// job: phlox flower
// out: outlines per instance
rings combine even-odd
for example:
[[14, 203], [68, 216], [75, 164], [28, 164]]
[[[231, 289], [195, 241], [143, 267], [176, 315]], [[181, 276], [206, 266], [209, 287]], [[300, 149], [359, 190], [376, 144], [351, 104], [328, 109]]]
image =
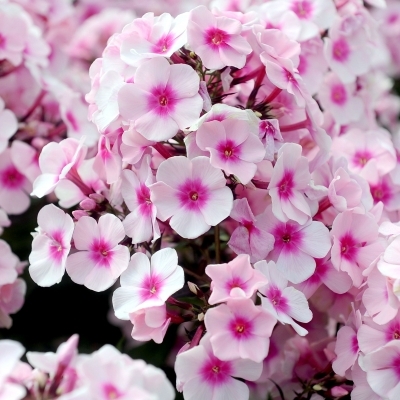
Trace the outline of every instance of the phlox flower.
[[378, 262], [377, 266], [380, 272], [385, 276], [394, 279], [400, 279], [400, 236], [396, 235], [387, 247]]
[[276, 119], [270, 119], [266, 120], [261, 120], [259, 123], [259, 137], [263, 144], [265, 148], [265, 152], [264, 159], [271, 161], [274, 161], [274, 155], [278, 150], [280, 146], [280, 142], [283, 142], [283, 138], [280, 131], [279, 125], [279, 121]]
[[11, 110], [5, 109], [5, 105], [4, 101], [0, 96], [0, 124], [1, 128], [0, 139], [0, 153], [4, 151], [7, 147], [8, 141], [17, 131], [18, 127], [18, 123], [17, 119], [15, 115]]
[[363, 281], [363, 271], [383, 252], [384, 248], [382, 243], [378, 238], [378, 226], [374, 219], [370, 216], [362, 214], [358, 214], [352, 211], [347, 211], [338, 215], [335, 219], [332, 226], [331, 234], [333, 238], [333, 243], [331, 252], [332, 258], [332, 263], [337, 270], [341, 270], [347, 272], [351, 277], [354, 286], [359, 287]]
[[21, 309], [23, 305], [27, 287], [25, 281], [18, 278], [14, 282], [0, 286], [0, 328], [10, 328], [12, 325], [12, 320], [9, 314], [13, 314], [17, 312]]
[[197, 157], [191, 160], [182, 156], [170, 158], [162, 162], [157, 171], [156, 178], [157, 182], [151, 186], [151, 200], [157, 208], [157, 216], [162, 222], [170, 218], [170, 226], [181, 236], [187, 238], [195, 238], [208, 231], [211, 226], [215, 226], [228, 217], [232, 209], [233, 197], [231, 190], [226, 185], [226, 180], [221, 170], [213, 167], [207, 157]]
[[154, 183], [155, 178], [149, 165], [149, 159], [144, 159], [137, 173], [127, 169], [123, 170], [122, 175], [121, 192], [126, 205], [131, 212], [126, 217], [123, 222], [126, 234], [132, 238], [132, 243], [140, 243], [146, 241], [157, 240], [160, 236], [160, 232], [156, 216], [157, 211], [156, 208], [150, 199], [150, 191], [149, 186]]
[[0, 363], [0, 400], [19, 400], [25, 397], [25, 390], [22, 386], [15, 384], [8, 379], [12, 374], [18, 363], [25, 351], [24, 347], [18, 342], [11, 340], [0, 340], [0, 354], [2, 355]]
[[269, 338], [276, 323], [276, 319], [262, 308], [254, 305], [253, 301], [249, 299], [242, 299], [238, 300], [229, 300], [227, 304], [222, 304], [217, 307], [209, 309], [205, 315], [205, 325], [210, 338], [211, 345], [215, 356], [222, 360], [248, 359], [257, 362], [262, 362], [268, 353], [269, 347]]
[[129, 315], [142, 309], [153, 307], [162, 306], [169, 297], [183, 287], [184, 283], [184, 275], [183, 270], [178, 264], [178, 257], [176, 251], [170, 248], [165, 248], [154, 253], [150, 262], [147, 256], [142, 253], [135, 253], [132, 257], [128, 267], [120, 277], [121, 286], [115, 290], [112, 300], [115, 314], [119, 319], [128, 319]]
[[356, 84], [354, 83], [344, 84], [333, 72], [326, 75], [318, 93], [318, 97], [324, 110], [330, 111], [336, 123], [340, 125], [345, 125], [351, 122], [358, 121], [364, 112], [364, 105], [362, 99], [355, 94], [356, 90]]
[[377, 350], [366, 355], [361, 360], [360, 364], [362, 368], [367, 374], [367, 381], [373, 391], [382, 397], [389, 400], [397, 400], [400, 396], [400, 375], [399, 371], [400, 357], [400, 342], [397, 340], [393, 340]]
[[39, 197], [42, 197], [52, 192], [55, 188], [60, 180], [67, 178], [73, 179], [72, 172], [74, 170], [79, 166], [85, 157], [87, 149], [83, 145], [83, 141], [78, 142], [76, 139], [71, 138], [67, 138], [58, 143], [54, 142], [48, 143], [42, 150], [39, 159], [39, 166], [42, 173], [33, 183], [33, 190], [31, 195]]
[[284, 223], [290, 219], [303, 225], [311, 216], [311, 212], [310, 207], [305, 198], [304, 191], [308, 188], [311, 178], [308, 166], [308, 160], [300, 154], [302, 150], [301, 146], [293, 143], [287, 143], [282, 146], [278, 153], [278, 158], [275, 164], [273, 174], [268, 187], [272, 202], [272, 210], [275, 216]]
[[288, 282], [277, 268], [274, 262], [259, 261], [254, 265], [255, 269], [263, 273], [268, 280], [268, 284], [259, 289], [262, 307], [279, 321], [283, 324], [290, 324], [296, 332], [302, 336], [306, 335], [308, 331], [296, 323], [294, 320], [301, 322], [309, 322], [312, 318], [312, 313], [309, 308], [308, 303], [303, 293], [292, 287], [288, 286]]
[[286, 279], [296, 284], [302, 282], [311, 277], [315, 270], [316, 266], [315, 258], [322, 258], [326, 256], [329, 251], [331, 246], [331, 242], [328, 229], [322, 222], [310, 220], [303, 225], [300, 225], [293, 221], [282, 222], [275, 218], [272, 212], [272, 208], [269, 205], [261, 217], [260, 215], [260, 225], [265, 230], [273, 235], [275, 239], [274, 247], [268, 257], [276, 262], [276, 266]]
[[266, 257], [273, 248], [275, 239], [271, 233], [267, 232], [261, 224], [261, 220], [254, 216], [246, 198], [234, 200], [233, 204], [233, 208], [230, 215], [231, 218], [239, 222], [240, 224], [232, 233], [227, 245], [237, 254], [249, 254], [251, 262], [256, 262], [266, 258]]
[[181, 14], [174, 18], [169, 13], [164, 13], [159, 16], [154, 16], [154, 12], [149, 12], [125, 26], [122, 32], [121, 39], [121, 59], [129, 65], [137, 66], [141, 60], [158, 56], [169, 57], [175, 52], [185, 45], [187, 41], [186, 33], [188, 13]]
[[20, 214], [27, 210], [30, 204], [30, 200], [28, 194], [31, 189], [31, 184], [25, 176], [17, 169], [12, 160], [11, 155], [11, 149], [8, 148], [0, 154], [0, 207], [8, 214]]
[[129, 318], [133, 325], [133, 327], [131, 335], [133, 339], [140, 341], [147, 341], [151, 339], [156, 343], [162, 343], [171, 320], [171, 318], [167, 316], [166, 306], [164, 303], [163, 305], [142, 309], [129, 314]]
[[335, 372], [341, 376], [347, 376], [346, 374], [353, 366], [357, 361], [358, 355], [360, 350], [357, 337], [357, 333], [362, 323], [360, 310], [353, 310], [347, 320], [345, 325], [340, 328], [338, 332], [335, 347], [335, 352], [337, 356], [333, 361], [332, 368]]
[[124, 239], [125, 233], [122, 222], [115, 216], [111, 214], [101, 215], [98, 222], [93, 218], [85, 216], [79, 219], [75, 226], [73, 235], [74, 245], [78, 251], [67, 258], [66, 267], [68, 274], [75, 283], [84, 285], [90, 289], [96, 291], [102, 291], [112, 286], [124, 270], [128, 267], [129, 259], [129, 251], [127, 247], [122, 245], [117, 244]]
[[221, 400], [229, 398], [231, 400], [245, 400], [249, 398], [249, 388], [244, 382], [234, 379], [234, 377], [241, 378], [250, 381], [255, 381], [260, 377], [262, 370], [262, 363], [255, 363], [254, 361], [241, 359], [229, 361], [222, 361], [214, 355], [208, 334], [202, 338], [199, 345], [181, 353], [177, 356], [175, 364], [175, 369], [178, 381], [183, 390], [183, 395], [186, 400]]
[[259, 288], [267, 284], [268, 282], [264, 275], [251, 267], [249, 255], [241, 254], [227, 264], [212, 264], [207, 266], [205, 272], [212, 280], [211, 286], [212, 292], [208, 301], [211, 305], [230, 300], [247, 298], [250, 299]]
[[29, 270], [30, 275], [34, 282], [41, 286], [50, 286], [60, 282], [64, 274], [65, 270], [66, 260], [71, 247], [71, 241], [74, 228], [74, 224], [72, 218], [62, 210], [51, 204], [45, 206], [39, 211], [37, 220], [39, 226], [36, 230], [32, 244], [32, 251], [29, 257], [29, 261], [30, 265]]
[[355, 363], [351, 371], [351, 374], [354, 385], [353, 389], [351, 393], [352, 397], [353, 397], [359, 400], [383, 400], [378, 394], [374, 392], [368, 383], [367, 376], [366, 372], [362, 370], [359, 364], [361, 362], [360, 357], [359, 361]]
[[38, 154], [36, 149], [25, 142], [18, 140], [13, 140], [11, 144], [11, 158], [17, 170], [22, 174], [32, 183], [41, 174], [40, 169], [38, 163]]
[[158, 57], [144, 62], [137, 68], [134, 78], [134, 83], [125, 84], [118, 93], [118, 100], [121, 117], [126, 120], [134, 122], [134, 128], [148, 140], [161, 141], [172, 138], [180, 129], [187, 128], [197, 120], [202, 109], [203, 101], [199, 93], [199, 76], [190, 66], [181, 64], [171, 66], [165, 58]]
[[378, 324], [374, 322], [371, 318], [364, 318], [364, 322], [358, 330], [357, 335], [358, 343], [361, 351], [365, 354], [371, 353], [372, 352], [392, 341], [400, 339], [400, 316], [398, 311], [394, 318], [388, 322], [384, 324]]
[[209, 69], [221, 69], [227, 66], [231, 66], [242, 69], [246, 61], [246, 56], [252, 52], [252, 48], [245, 38], [241, 36], [242, 28], [242, 24], [237, 20], [223, 16], [217, 17], [204, 6], [199, 6], [191, 11], [190, 13], [187, 31], [189, 47], [200, 57], [204, 66]]
[[251, 128], [246, 121], [233, 119], [226, 119], [222, 121], [212, 121], [203, 123], [196, 133], [196, 142], [201, 150], [210, 152], [210, 162], [212, 166], [222, 169], [227, 175], [232, 174], [238, 177], [243, 184], [247, 184], [255, 175], [257, 168], [256, 164], [264, 159], [265, 152], [264, 147], [258, 137], [251, 132]]
[[0, 239], [0, 252], [1, 256], [0, 263], [0, 286], [12, 283], [16, 280], [18, 275], [17, 271], [17, 267], [19, 260], [17, 256], [13, 254], [10, 246], [5, 241]]

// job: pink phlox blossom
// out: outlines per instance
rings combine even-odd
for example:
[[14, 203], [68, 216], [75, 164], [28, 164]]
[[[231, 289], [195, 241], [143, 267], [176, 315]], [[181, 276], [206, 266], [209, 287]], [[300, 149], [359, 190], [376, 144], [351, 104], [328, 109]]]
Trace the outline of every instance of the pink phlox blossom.
[[246, 298], [250, 299], [258, 289], [267, 284], [268, 282], [264, 275], [259, 271], [255, 270], [251, 265], [249, 255], [241, 254], [227, 264], [212, 264], [207, 266], [205, 272], [212, 280], [211, 286], [212, 292], [208, 301], [212, 305], [230, 300], [234, 300]]
[[17, 169], [12, 160], [11, 153], [11, 149], [8, 148], [0, 154], [0, 207], [8, 214], [20, 214], [27, 210], [30, 204], [30, 200], [28, 194], [31, 190], [32, 186], [28, 179]]
[[331, 247], [331, 242], [328, 230], [322, 222], [309, 220], [304, 225], [300, 225], [294, 221], [282, 222], [275, 218], [270, 205], [260, 218], [260, 226], [275, 237], [274, 249], [268, 254], [268, 259], [275, 261], [277, 267], [286, 279], [293, 283], [299, 283], [304, 281], [312, 276], [316, 267], [316, 263], [315, 258], [322, 258], [326, 256]]
[[303, 293], [306, 297], [308, 299], [314, 294], [321, 284], [325, 285], [330, 290], [335, 293], [342, 294], [348, 292], [353, 285], [352, 280], [346, 272], [336, 270], [331, 263], [329, 256], [323, 258], [315, 259], [316, 263], [316, 268], [314, 273], [305, 281], [294, 286]]
[[150, 141], [145, 138], [134, 129], [133, 123], [124, 131], [122, 135], [122, 142], [120, 146], [120, 150], [122, 155], [122, 159], [123, 161], [133, 165], [137, 163], [141, 160], [143, 156], [147, 154], [151, 154], [151, 146], [157, 142]]
[[326, 74], [322, 84], [318, 92], [318, 98], [324, 110], [329, 110], [337, 124], [342, 125], [346, 125], [352, 122], [358, 121], [364, 115], [364, 104], [361, 98], [356, 93], [356, 83], [349, 83], [345, 84], [340, 80], [338, 76], [331, 72], [331, 73]]
[[120, 319], [129, 319], [129, 314], [136, 312], [142, 309], [153, 307], [162, 306], [169, 297], [183, 287], [184, 283], [184, 273], [182, 268], [178, 264], [178, 257], [176, 251], [170, 248], [165, 248], [153, 254], [150, 262], [146, 255], [142, 253], [135, 253], [132, 257], [128, 267], [122, 275], [120, 281], [122, 286], [115, 290], [112, 298], [115, 315]]
[[338, 375], [351, 378], [351, 369], [357, 361], [358, 355], [360, 350], [357, 337], [357, 333], [362, 324], [362, 318], [359, 310], [355, 310], [353, 305], [353, 310], [347, 320], [345, 325], [340, 328], [337, 334], [335, 349], [335, 352], [337, 356], [332, 363], [332, 368]]
[[35, 352], [27, 352], [26, 356], [29, 362], [32, 366], [49, 375], [51, 379], [63, 379], [63, 374], [66, 372], [67, 368], [75, 368], [78, 357], [78, 351], [77, 349], [79, 338], [78, 334], [74, 334], [65, 342], [58, 346], [56, 353], [50, 352], [43, 353]]
[[302, 150], [301, 146], [293, 143], [286, 143], [278, 150], [278, 158], [275, 164], [272, 177], [268, 187], [272, 202], [272, 210], [275, 216], [284, 223], [290, 219], [303, 225], [311, 216], [311, 211], [304, 194], [310, 182], [311, 178], [308, 166], [308, 160], [300, 154]]
[[364, 354], [370, 353], [380, 348], [390, 342], [395, 340], [397, 341], [400, 337], [400, 319], [399, 312], [396, 312], [394, 318], [383, 324], [377, 324], [370, 318], [364, 318], [363, 323], [357, 332], [357, 336], [360, 349]]
[[328, 29], [332, 24], [336, 13], [336, 9], [333, 0], [288, 0], [276, 1], [273, 2], [277, 12], [283, 14], [290, 11], [296, 14], [298, 18], [298, 22], [300, 25], [300, 30], [297, 39], [302, 42], [318, 35], [320, 30], [321, 31]]
[[307, 300], [303, 293], [288, 285], [288, 281], [280, 272], [273, 261], [267, 262], [264, 260], [256, 263], [254, 267], [265, 275], [269, 283], [260, 289], [259, 289], [262, 307], [279, 321], [283, 324], [290, 324], [296, 332], [302, 336], [306, 335], [308, 331], [296, 323], [295, 320], [303, 323], [312, 321], [312, 313], [309, 308]]
[[246, 121], [231, 119], [227, 119], [222, 121], [211, 121], [202, 124], [196, 134], [196, 142], [201, 150], [210, 152], [210, 162], [212, 166], [222, 169], [227, 175], [232, 174], [238, 177], [243, 184], [247, 184], [254, 176], [257, 168], [256, 163], [260, 162], [264, 158], [265, 152], [262, 144], [259, 138], [251, 132], [251, 127]]
[[136, 173], [134, 171], [126, 169], [122, 171], [122, 179], [121, 190], [123, 198], [130, 212], [126, 217], [123, 222], [126, 234], [132, 238], [132, 243], [138, 243], [155, 240], [160, 237], [160, 231], [158, 223], [156, 219], [157, 209], [150, 199], [150, 186], [154, 183], [155, 178], [150, 167], [150, 157], [146, 156], [142, 161], [140, 167]]
[[17, 268], [19, 261], [18, 257], [13, 253], [10, 246], [5, 241], [0, 239], [0, 251], [2, 255], [0, 261], [0, 286], [12, 283], [16, 280], [18, 275]]
[[85, 138], [84, 144], [88, 147], [96, 145], [99, 139], [99, 133], [94, 124], [87, 119], [87, 105], [79, 93], [66, 89], [65, 89], [60, 99], [60, 114], [67, 127], [67, 136], [79, 140], [84, 136]]
[[129, 259], [129, 251], [127, 247], [117, 244], [125, 238], [125, 233], [122, 222], [114, 215], [111, 214], [101, 215], [97, 223], [94, 218], [88, 217], [82, 217], [76, 223], [73, 235], [74, 245], [78, 251], [67, 258], [66, 269], [68, 274], [74, 282], [83, 285], [92, 290], [97, 291], [102, 291], [112, 286], [121, 274], [128, 267]]
[[[297, 68], [306, 88], [307, 88], [310, 95], [315, 95], [319, 90], [328, 68], [328, 66], [323, 53], [323, 42], [319, 37], [315, 37], [307, 41], [301, 43], [301, 51], [299, 64]], [[275, 3], [268, 3], [272, 5]]]
[[205, 323], [213, 351], [215, 356], [222, 360], [226, 361], [238, 359], [247, 359], [260, 363], [267, 356], [269, 348], [269, 339], [276, 323], [276, 319], [262, 308], [254, 305], [253, 300], [249, 299], [240, 299], [235, 300], [228, 300], [228, 304], [222, 304], [217, 307], [209, 309], [205, 316]]
[[397, 312], [400, 306], [399, 300], [394, 291], [393, 283], [389, 279], [382, 275], [378, 269], [374, 267], [367, 277], [367, 284], [368, 286], [364, 292], [362, 298], [363, 305], [364, 305], [368, 314], [372, 319], [375, 322], [379, 324], [384, 324], [393, 319]]
[[241, 224], [233, 231], [227, 245], [237, 254], [248, 254], [252, 263], [265, 259], [266, 257], [273, 248], [275, 240], [271, 233], [267, 232], [261, 224], [253, 214], [246, 198], [234, 200], [230, 217]]
[[159, 57], [143, 62], [136, 71], [133, 84], [125, 84], [118, 93], [118, 102], [121, 115], [125, 121], [134, 121], [134, 128], [148, 140], [161, 141], [172, 138], [180, 129], [185, 129], [195, 122], [200, 115], [203, 105], [203, 101], [199, 93], [199, 76], [190, 66], [182, 64], [170, 65], [165, 58]]
[[18, 366], [19, 361], [25, 351], [24, 347], [18, 342], [6, 339], [0, 341], [0, 352], [2, 355], [0, 363], [0, 400], [20, 400], [24, 398], [26, 393], [25, 389], [21, 386], [16, 384], [10, 379], [13, 373]]
[[386, 212], [395, 211], [398, 209], [398, 205], [400, 201], [400, 186], [394, 183], [392, 179], [390, 173], [379, 178], [379, 180], [369, 184], [370, 188], [371, 194], [375, 204], [382, 202], [384, 205]]
[[67, 178], [74, 181], [76, 169], [80, 165], [85, 157], [87, 150], [82, 140], [78, 142], [76, 139], [71, 138], [67, 138], [58, 143], [51, 142], [43, 148], [39, 157], [39, 166], [42, 173], [34, 182], [33, 186], [33, 190], [31, 194], [38, 197], [42, 197], [52, 192], [60, 181]]
[[200, 6], [195, 8], [190, 12], [187, 30], [188, 40], [188, 45], [201, 59], [204, 66], [209, 69], [221, 69], [227, 66], [239, 68], [243, 68], [246, 62], [246, 56], [252, 52], [252, 48], [245, 38], [241, 36], [242, 29], [242, 25], [238, 20], [229, 18], [224, 16], [219, 17], [215, 15], [204, 6]]
[[138, 66], [141, 60], [156, 57], [169, 57], [186, 44], [187, 40], [186, 32], [188, 20], [188, 13], [181, 14], [174, 18], [169, 13], [164, 13], [159, 16], [154, 16], [154, 12], [149, 12], [124, 27], [121, 36], [121, 59], [128, 64], [134, 66]]
[[378, 226], [374, 219], [370, 216], [365, 214], [359, 214], [352, 211], [346, 211], [338, 215], [333, 222], [331, 233], [333, 239], [333, 243], [331, 251], [332, 259], [332, 263], [336, 269], [347, 272], [350, 276], [355, 287], [360, 287], [364, 280], [363, 273], [371, 264], [384, 250], [384, 246], [382, 241], [378, 239]]
[[157, 208], [157, 216], [162, 222], [170, 218], [170, 226], [181, 236], [187, 238], [195, 238], [208, 231], [211, 226], [215, 226], [229, 216], [233, 203], [233, 196], [231, 191], [226, 185], [226, 180], [221, 170], [213, 167], [207, 157], [197, 157], [191, 160], [182, 156], [170, 158], [162, 162], [157, 171], [156, 178], [157, 182], [151, 186], [151, 200]]
[[41, 286], [50, 286], [60, 282], [64, 274], [66, 262], [71, 246], [71, 241], [74, 229], [74, 224], [72, 218], [62, 210], [51, 204], [45, 206], [39, 211], [37, 220], [39, 225], [34, 234], [34, 238], [32, 244], [32, 250], [29, 259], [30, 266], [29, 271], [30, 275], [34, 282]]
[[183, 391], [184, 398], [188, 400], [221, 400], [227, 398], [234, 400], [244, 400], [249, 398], [249, 388], [244, 382], [234, 379], [234, 377], [241, 378], [250, 381], [255, 381], [261, 375], [262, 369], [262, 363], [257, 363], [250, 360], [240, 359], [229, 361], [222, 361], [214, 355], [208, 334], [202, 338], [199, 345], [181, 353], [177, 356], [175, 364], [175, 370], [179, 384], [180, 391]]
[[10, 328], [12, 325], [12, 320], [9, 314], [13, 314], [19, 311], [23, 307], [27, 287], [25, 281], [19, 278], [14, 281], [14, 282], [0, 286], [0, 328]]
[[4, 100], [0, 96], [0, 124], [1, 128], [0, 141], [0, 153], [4, 151], [7, 148], [9, 139], [17, 132], [18, 126], [18, 122], [16, 117], [14, 113], [10, 110], [5, 108]]
[[[326, 60], [332, 71], [338, 75], [342, 82], [347, 83], [355, 82], [357, 76], [365, 74], [370, 68], [370, 61], [369, 52], [371, 51], [366, 34], [364, 25], [360, 23], [360, 19], [353, 15], [349, 15], [344, 18], [336, 18], [329, 32], [329, 36], [325, 38], [325, 45], [324, 52]], [[358, 26], [353, 26], [353, 32], [346, 33], [342, 26], [351, 25], [352, 20], [358, 20]]]
[[140, 341], [147, 341], [151, 339], [156, 343], [160, 344], [163, 340], [171, 320], [167, 315], [166, 307], [165, 304], [159, 306], [151, 307], [139, 310], [128, 315], [133, 325], [133, 327], [131, 335], [133, 339]]
[[383, 400], [380, 396], [374, 392], [368, 383], [367, 376], [366, 372], [362, 370], [359, 363], [361, 362], [360, 357], [358, 362], [355, 363], [353, 367], [351, 372], [352, 378], [354, 385], [352, 392], [352, 396], [359, 400]]
[[11, 157], [12, 161], [16, 168], [21, 174], [25, 175], [28, 180], [33, 184], [35, 180], [41, 173], [38, 163], [38, 152], [36, 149], [25, 142], [18, 140], [13, 140], [11, 147]]
[[400, 254], [400, 237], [396, 229], [398, 227], [394, 224], [392, 232], [394, 231], [395, 235], [392, 236], [377, 265], [378, 270], [385, 276], [389, 278], [396, 279], [400, 279], [400, 262], [399, 258]]
[[109, 138], [109, 137], [102, 135], [98, 141], [98, 151], [95, 157], [93, 167], [97, 172], [100, 178], [107, 182], [109, 184], [115, 183], [119, 178], [121, 174], [122, 166], [122, 159], [119, 153], [119, 144], [120, 140], [116, 139], [112, 145]]
[[283, 142], [283, 138], [280, 131], [278, 119], [269, 119], [267, 120], [261, 120], [259, 123], [259, 137], [263, 144], [265, 148], [265, 154], [264, 159], [271, 161], [274, 161], [274, 156], [277, 152], [281, 146], [281, 142]]
[[361, 368], [366, 372], [368, 383], [374, 392], [383, 398], [390, 400], [397, 400], [400, 395], [399, 371], [400, 353], [400, 342], [396, 340], [393, 340], [382, 347], [364, 356], [360, 362]]

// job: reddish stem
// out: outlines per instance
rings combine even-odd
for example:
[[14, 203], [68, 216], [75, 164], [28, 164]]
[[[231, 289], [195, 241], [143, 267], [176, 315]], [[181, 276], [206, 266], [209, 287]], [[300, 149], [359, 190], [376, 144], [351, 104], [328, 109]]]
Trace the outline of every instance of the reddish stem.
[[295, 130], [307, 128], [308, 124], [308, 120], [306, 120], [293, 124], [280, 127], [280, 131], [283, 132], [295, 131]]
[[35, 110], [40, 104], [42, 100], [46, 93], [46, 91], [42, 90], [34, 102], [23, 117], [21, 118], [21, 122], [22, 122], [26, 120], [32, 115]]
[[189, 349], [190, 349], [198, 345], [200, 341], [205, 330], [205, 328], [203, 324], [201, 324], [197, 329], [195, 333], [191, 342], [190, 341]]
[[265, 103], [271, 103], [282, 91], [282, 89], [275, 87], [265, 100]]
[[159, 154], [163, 156], [166, 159], [173, 157], [173, 155], [160, 143], [155, 143], [152, 147], [159, 152]]
[[173, 298], [174, 297], [170, 297], [167, 299], [167, 303], [173, 306], [177, 306], [177, 307], [188, 310], [192, 310], [193, 308], [193, 306], [191, 304], [184, 302], [179, 301]]
[[317, 214], [319, 214], [331, 207], [331, 205], [330, 201], [328, 197], [325, 197], [319, 204], [319, 208]]

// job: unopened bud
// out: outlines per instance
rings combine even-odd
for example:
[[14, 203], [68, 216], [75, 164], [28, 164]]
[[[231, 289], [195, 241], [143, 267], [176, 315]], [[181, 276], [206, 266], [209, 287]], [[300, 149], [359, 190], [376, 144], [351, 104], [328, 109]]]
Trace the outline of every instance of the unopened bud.
[[196, 295], [197, 295], [200, 290], [198, 286], [195, 284], [191, 282], [188, 282], [188, 286], [190, 291]]
[[105, 199], [106, 198], [102, 195], [97, 193], [93, 193], [89, 195], [89, 198], [93, 200], [97, 203], [99, 204], [103, 202]]
[[90, 211], [95, 209], [97, 205], [95, 201], [89, 198], [87, 198], [83, 200], [79, 203], [80, 206], [83, 210]]
[[340, 386], [336, 386], [331, 389], [331, 395], [334, 397], [340, 397], [348, 395], [350, 393], [347, 390]]
[[74, 217], [77, 221], [82, 217], [84, 216], [88, 216], [87, 212], [83, 210], [74, 210], [76, 211], [72, 211], [72, 213]]
[[313, 389], [313, 390], [317, 391], [321, 391], [325, 389], [321, 386], [322, 385], [316, 384], [312, 387]]
[[205, 316], [204, 313], [200, 313], [198, 316], [198, 319], [200, 322], [203, 321]]
[[256, 111], [254, 111], [254, 113], [259, 119], [262, 115], [260, 112]]

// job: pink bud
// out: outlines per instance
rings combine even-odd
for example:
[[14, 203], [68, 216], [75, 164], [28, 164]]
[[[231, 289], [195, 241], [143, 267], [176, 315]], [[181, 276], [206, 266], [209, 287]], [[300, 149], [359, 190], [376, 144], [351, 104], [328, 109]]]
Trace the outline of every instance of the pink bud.
[[102, 195], [97, 193], [93, 193], [89, 195], [89, 198], [93, 200], [97, 203], [102, 203], [105, 199], [106, 198]]
[[82, 200], [79, 205], [83, 210], [90, 211], [96, 208], [96, 204], [97, 205], [95, 201], [89, 198], [85, 198], [87, 199]]
[[331, 389], [331, 395], [334, 397], [341, 397], [347, 395], [349, 392], [347, 390], [340, 386], [336, 386]]
[[82, 217], [84, 216], [88, 216], [87, 212], [83, 210], [74, 210], [76, 211], [72, 211], [72, 213], [75, 219], [78, 220]]

